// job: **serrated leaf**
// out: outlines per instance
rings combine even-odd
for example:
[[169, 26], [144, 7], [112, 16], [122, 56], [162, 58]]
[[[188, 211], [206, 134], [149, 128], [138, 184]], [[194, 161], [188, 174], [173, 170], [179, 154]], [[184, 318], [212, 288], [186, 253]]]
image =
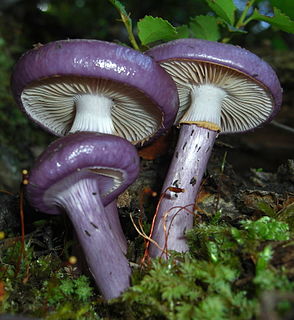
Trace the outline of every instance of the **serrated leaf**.
[[236, 8], [234, 4], [233, 0], [206, 0], [209, 6], [218, 16], [222, 18], [227, 22], [232, 25], [234, 25], [235, 19], [235, 14]]
[[274, 16], [270, 17], [262, 14], [256, 9], [254, 11], [251, 17], [250, 16], [250, 20], [258, 20], [267, 22], [283, 31], [294, 34], [294, 21], [289, 18], [288, 16], [281, 12], [278, 8], [274, 8]]
[[201, 15], [195, 17], [191, 19], [189, 26], [193, 36], [197, 38], [213, 41], [217, 41], [219, 40], [221, 36], [219, 31], [219, 27], [216, 18], [212, 16], [205, 16]]
[[172, 40], [177, 39], [177, 29], [168, 22], [168, 21], [158, 17], [146, 16], [137, 23], [138, 31], [138, 36], [142, 44], [143, 45], [147, 45], [154, 42], [159, 41], [168, 41]]
[[177, 34], [177, 38], [188, 38], [189, 36], [189, 29], [187, 25], [181, 25], [183, 26], [176, 27]]

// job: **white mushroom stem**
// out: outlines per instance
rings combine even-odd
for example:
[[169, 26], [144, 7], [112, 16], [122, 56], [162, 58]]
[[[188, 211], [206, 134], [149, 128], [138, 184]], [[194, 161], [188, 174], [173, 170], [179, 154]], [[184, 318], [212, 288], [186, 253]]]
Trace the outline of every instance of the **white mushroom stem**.
[[[186, 252], [188, 248], [185, 237], [185, 232], [193, 227], [195, 203], [198, 191], [216, 138], [220, 127], [220, 115], [222, 102], [226, 95], [225, 91], [213, 85], [205, 84], [206, 85], [193, 86], [191, 92], [191, 106], [180, 121], [181, 125], [180, 132], [175, 152], [162, 188], [162, 197], [160, 201], [154, 227], [151, 237], [158, 245], [151, 244], [149, 251], [150, 257], [156, 257], [161, 256], [168, 259], [168, 251], [172, 250], [180, 252]], [[175, 188], [179, 188], [179, 193], [169, 189], [170, 187]]]
[[226, 95], [226, 91], [216, 86], [209, 84], [203, 84], [201, 85], [193, 85], [190, 92], [191, 102], [190, 106], [186, 112], [181, 119], [179, 123], [207, 122], [215, 125], [216, 126], [221, 127], [220, 118], [221, 112], [222, 102]]
[[72, 133], [80, 131], [90, 131], [103, 133], [108, 134], [114, 134], [114, 127], [111, 114], [111, 109], [113, 105], [113, 101], [105, 96], [96, 94], [82, 94], [75, 97], [75, 102], [76, 112], [74, 120], [71, 128], [69, 132]]

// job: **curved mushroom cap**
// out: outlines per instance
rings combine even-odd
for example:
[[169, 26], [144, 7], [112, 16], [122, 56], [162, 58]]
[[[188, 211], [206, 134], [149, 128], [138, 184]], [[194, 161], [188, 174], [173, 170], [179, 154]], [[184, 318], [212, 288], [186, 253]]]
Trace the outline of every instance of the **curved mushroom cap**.
[[[32, 120], [48, 131], [58, 136], [66, 135], [70, 130], [75, 114], [75, 103], [81, 96], [88, 95], [104, 96], [112, 102], [111, 113], [115, 130], [114, 134], [125, 138], [134, 144], [146, 141], [163, 130], [171, 126], [177, 113], [178, 103], [178, 98], [175, 84], [161, 67], [149, 57], [140, 52], [124, 46], [104, 41], [75, 39], [52, 42], [26, 52], [18, 61], [13, 71], [11, 84], [14, 97], [21, 108]], [[83, 131], [95, 131], [93, 130], [79, 130]]]
[[225, 97], [222, 103], [220, 125], [222, 133], [229, 133], [247, 131], [271, 120], [280, 109], [282, 98], [282, 90], [276, 74], [270, 66], [256, 55], [245, 49], [236, 46], [203, 40], [197, 39], [179, 39], [154, 47], [145, 53], [154, 58], [173, 78], [176, 83], [179, 92], [180, 106], [176, 121], [177, 124], [190, 105], [190, 94], [192, 86], [203, 84], [211, 84], [216, 87], [223, 89], [225, 93]]
[[[58, 139], [49, 145], [47, 149], [43, 152], [37, 160], [29, 175], [29, 183], [27, 186], [27, 196], [32, 206], [43, 212], [54, 214], [58, 214], [61, 212], [54, 202], [54, 197], [58, 192], [62, 192], [75, 183], [85, 178], [92, 178], [96, 180], [102, 202], [105, 206], [111, 202], [129, 186], [137, 177], [139, 173], [139, 159], [136, 148], [126, 140], [117, 136], [101, 134], [92, 132], [82, 132], [69, 135]], [[89, 196], [97, 196], [97, 191], [93, 191], [89, 190]]]

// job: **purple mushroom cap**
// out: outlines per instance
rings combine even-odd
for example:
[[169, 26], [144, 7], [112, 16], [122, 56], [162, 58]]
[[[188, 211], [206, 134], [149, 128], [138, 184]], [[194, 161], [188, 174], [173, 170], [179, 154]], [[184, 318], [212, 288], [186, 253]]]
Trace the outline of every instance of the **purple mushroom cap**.
[[[35, 122], [48, 131], [58, 136], [66, 135], [69, 131], [76, 113], [75, 105], [81, 100], [81, 96], [105, 96], [107, 101], [111, 104], [111, 109], [114, 132], [102, 132], [121, 136], [135, 144], [141, 144], [172, 125], [177, 111], [178, 99], [175, 85], [172, 80], [153, 59], [131, 48], [104, 41], [75, 39], [76, 40], [62, 40], [42, 45], [25, 53], [16, 64], [13, 72], [11, 84], [14, 97], [21, 109]], [[81, 128], [71, 132], [82, 131], [97, 131], [95, 128]], [[91, 112], [90, 119], [95, 112]]]
[[[270, 65], [254, 54], [247, 50], [237, 46], [198, 39], [179, 39], [162, 44], [150, 49], [146, 53], [158, 62], [170, 73], [168, 67], [164, 67], [172, 61], [184, 62], [185, 63], [194, 62], [197, 64], [209, 65], [213, 76], [213, 65], [216, 68], [222, 67], [224, 74], [229, 70], [236, 75], [240, 74], [242, 78], [248, 79], [247, 84], [253, 83], [258, 85], [258, 87], [264, 90], [269, 99], [265, 104], [268, 104], [267, 109], [263, 116], [256, 120], [252, 126], [245, 125], [241, 128], [233, 128], [234, 125], [225, 127], [224, 123], [233, 119], [238, 112], [229, 111], [227, 115], [227, 119], [222, 119], [222, 132], [225, 133], [246, 131], [271, 120], [276, 115], [280, 108], [282, 100], [282, 88], [275, 72]], [[248, 97], [248, 91], [244, 97], [244, 102]], [[182, 70], [178, 70], [174, 72], [180, 74]], [[204, 78], [199, 79], [204, 82], [208, 80]], [[258, 112], [252, 116], [258, 118]], [[200, 67], [200, 73], [205, 71]], [[171, 74], [175, 81], [177, 81], [173, 74]], [[190, 77], [187, 81], [193, 82]], [[258, 105], [259, 101], [255, 103]], [[244, 118], [246, 117], [244, 112]]]
[[27, 196], [31, 204], [40, 211], [52, 214], [57, 214], [61, 213], [60, 208], [50, 201], [50, 194], [67, 187], [69, 183], [74, 183], [74, 180], [91, 177], [99, 182], [99, 189], [102, 202], [105, 207], [116, 199], [137, 177], [139, 173], [139, 159], [135, 147], [124, 139], [116, 136], [102, 134], [90, 132], [80, 132], [82, 133], [71, 134], [67, 136], [56, 140], [50, 144], [37, 160], [29, 176], [29, 183], [27, 187]]

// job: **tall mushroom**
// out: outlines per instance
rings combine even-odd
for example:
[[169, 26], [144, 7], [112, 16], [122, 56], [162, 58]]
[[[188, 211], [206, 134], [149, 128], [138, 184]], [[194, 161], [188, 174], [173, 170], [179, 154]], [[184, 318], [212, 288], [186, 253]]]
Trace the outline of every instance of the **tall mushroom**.
[[[268, 64], [249, 51], [236, 46], [196, 39], [180, 39], [157, 46], [147, 51], [148, 55], [152, 57], [170, 74], [177, 86], [180, 101], [180, 105], [175, 124], [180, 126], [180, 133], [176, 149], [167, 175], [162, 190], [166, 192], [160, 204], [153, 233], [153, 239], [159, 244], [159, 248], [151, 244], [150, 255], [154, 257], [162, 255], [164, 249], [184, 252], [188, 250], [184, 235], [186, 230], [190, 229], [193, 224], [193, 217], [192, 212], [195, 200], [215, 139], [219, 133], [227, 133], [244, 132], [255, 128], [271, 120], [279, 110], [282, 98], [282, 90], [275, 72]], [[168, 186], [183, 189], [183, 193], [178, 193], [168, 190]], [[185, 210], [178, 209], [185, 206]]]
[[69, 217], [77, 234], [85, 255], [90, 270], [102, 294], [107, 300], [118, 296], [130, 285], [130, 269], [128, 261], [122, 251], [113, 232], [104, 207], [110, 203], [136, 179], [139, 171], [139, 160], [136, 149], [127, 140], [114, 136], [89, 132], [70, 134], [51, 143], [37, 160], [29, 175], [29, 183], [26, 190], [27, 197], [32, 206], [43, 212], [50, 214], [58, 214], [65, 212]]
[[[63, 40], [49, 43], [30, 50], [21, 56], [14, 68], [11, 82], [13, 95], [21, 109], [36, 123], [46, 130], [58, 136], [79, 131], [92, 131], [120, 136], [137, 145], [141, 145], [158, 135], [171, 126], [177, 113], [178, 101], [176, 86], [169, 76], [153, 59], [133, 49], [109, 42], [93, 40], [74, 39], [76, 40]], [[117, 238], [121, 240], [121, 247], [125, 252], [126, 246], [118, 220], [117, 224]], [[116, 219], [115, 206], [113, 203], [107, 209], [110, 219]]]

